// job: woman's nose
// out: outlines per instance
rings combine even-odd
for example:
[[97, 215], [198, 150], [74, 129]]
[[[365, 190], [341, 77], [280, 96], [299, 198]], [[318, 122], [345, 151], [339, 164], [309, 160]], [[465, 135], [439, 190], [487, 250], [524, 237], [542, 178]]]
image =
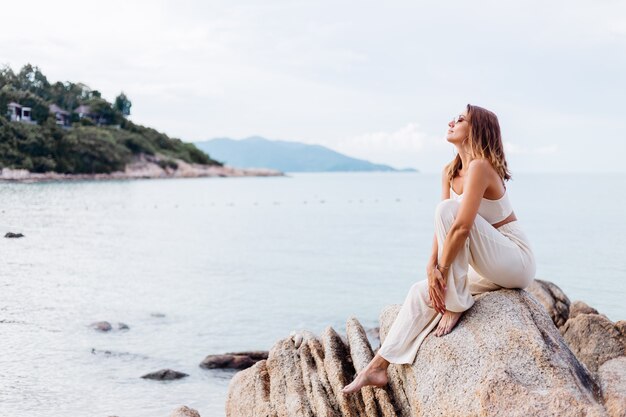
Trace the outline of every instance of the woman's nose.
[[448, 124], [449, 127], [453, 127], [454, 125], [454, 121], [450, 121]]

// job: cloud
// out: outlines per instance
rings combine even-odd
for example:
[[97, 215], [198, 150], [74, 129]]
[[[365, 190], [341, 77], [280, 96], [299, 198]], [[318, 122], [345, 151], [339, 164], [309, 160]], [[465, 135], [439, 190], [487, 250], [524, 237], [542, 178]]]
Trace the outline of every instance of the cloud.
[[421, 155], [441, 147], [446, 141], [442, 139], [438, 140], [421, 129], [419, 124], [412, 122], [394, 131], [378, 131], [337, 139], [329, 146], [338, 151], [355, 157], [380, 162], [388, 163], [398, 167], [415, 167]]

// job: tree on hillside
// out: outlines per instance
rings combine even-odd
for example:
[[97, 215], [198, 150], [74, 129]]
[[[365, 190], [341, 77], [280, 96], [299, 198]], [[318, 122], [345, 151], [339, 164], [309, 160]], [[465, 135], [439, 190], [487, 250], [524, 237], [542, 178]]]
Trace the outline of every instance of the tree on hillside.
[[45, 76], [38, 67], [27, 63], [16, 76], [17, 85], [15, 87], [23, 91], [28, 91], [45, 100], [49, 100], [51, 97], [50, 84]]
[[130, 101], [124, 93], [125, 92], [121, 92], [116, 98], [113, 107], [126, 117], [130, 115], [130, 109], [132, 105], [131, 101]]

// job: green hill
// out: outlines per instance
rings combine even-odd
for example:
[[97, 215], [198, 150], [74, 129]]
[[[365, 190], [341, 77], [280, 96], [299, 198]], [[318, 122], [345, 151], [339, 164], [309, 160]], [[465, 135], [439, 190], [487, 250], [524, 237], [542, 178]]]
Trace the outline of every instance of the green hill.
[[208, 165], [222, 165], [192, 144], [176, 138], [171, 138], [157, 130], [136, 124], [127, 119], [132, 103], [122, 92], [112, 104], [103, 98], [100, 93], [81, 83], [65, 82], [50, 83], [38, 67], [27, 64], [17, 73], [7, 66], [0, 70], [0, 168], [26, 169], [32, 172], [46, 172], [51, 171], [70, 174], [105, 173], [122, 170], [136, 155], [153, 155], [164, 165], [176, 167], [176, 158], [189, 163]]

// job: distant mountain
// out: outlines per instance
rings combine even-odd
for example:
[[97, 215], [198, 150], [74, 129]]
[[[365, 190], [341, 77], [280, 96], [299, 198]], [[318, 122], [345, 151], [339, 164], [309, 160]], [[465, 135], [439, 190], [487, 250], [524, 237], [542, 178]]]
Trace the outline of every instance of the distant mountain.
[[235, 140], [228, 138], [217, 138], [202, 142], [195, 142], [194, 145], [210, 155], [210, 157], [231, 166], [243, 168], [269, 168], [287, 172], [317, 172], [340, 171], [417, 171], [413, 169], [399, 170], [387, 165], [373, 163], [368, 161], [347, 156], [320, 145], [314, 145], [288, 141], [270, 140], [256, 136], [240, 140]]

